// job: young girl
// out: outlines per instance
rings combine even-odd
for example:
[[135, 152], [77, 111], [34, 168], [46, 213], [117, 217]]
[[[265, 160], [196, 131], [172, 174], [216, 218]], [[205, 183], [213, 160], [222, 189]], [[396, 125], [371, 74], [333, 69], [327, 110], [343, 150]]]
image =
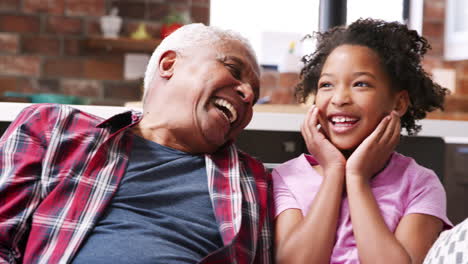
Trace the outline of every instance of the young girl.
[[276, 211], [276, 245], [277, 263], [421, 263], [426, 253], [443, 228], [452, 225], [446, 216], [446, 199], [443, 187], [434, 172], [419, 165], [412, 159], [393, 151], [399, 141], [401, 126], [410, 134], [417, 133], [420, 128], [414, 121], [424, 118], [427, 112], [442, 107], [446, 89], [433, 82], [421, 66], [421, 59], [429, 47], [426, 40], [402, 24], [368, 19], [358, 21], [345, 28], [336, 28], [318, 35], [317, 51], [304, 58], [305, 66], [301, 73], [301, 81], [296, 90], [303, 101], [311, 94], [315, 94], [315, 104], [307, 114], [301, 131], [311, 155], [302, 155], [279, 166], [273, 171]]

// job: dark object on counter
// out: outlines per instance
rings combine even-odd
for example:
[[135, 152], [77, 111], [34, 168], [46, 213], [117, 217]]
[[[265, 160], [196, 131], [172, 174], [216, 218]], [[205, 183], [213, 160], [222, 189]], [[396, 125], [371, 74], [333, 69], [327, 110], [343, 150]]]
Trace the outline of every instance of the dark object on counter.
[[5, 92], [4, 95], [5, 97], [9, 97], [24, 98], [28, 99], [31, 103], [51, 103], [68, 104], [72, 104], [79, 105], [88, 104], [89, 99], [80, 97], [67, 95], [57, 94], [46, 93], [32, 94], [26, 94], [15, 92]]
[[347, 0], [320, 0], [319, 11], [319, 28], [320, 32], [324, 32], [334, 27], [346, 25], [347, 9]]

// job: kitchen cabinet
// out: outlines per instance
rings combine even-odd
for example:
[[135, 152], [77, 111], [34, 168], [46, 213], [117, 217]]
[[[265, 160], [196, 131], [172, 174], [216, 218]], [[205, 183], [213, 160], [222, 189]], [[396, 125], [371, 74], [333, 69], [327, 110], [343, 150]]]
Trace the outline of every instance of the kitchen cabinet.
[[448, 202], [447, 207], [449, 218], [454, 224], [458, 224], [468, 217], [468, 143], [463, 144], [446, 144], [445, 174], [444, 185], [446, 189]]

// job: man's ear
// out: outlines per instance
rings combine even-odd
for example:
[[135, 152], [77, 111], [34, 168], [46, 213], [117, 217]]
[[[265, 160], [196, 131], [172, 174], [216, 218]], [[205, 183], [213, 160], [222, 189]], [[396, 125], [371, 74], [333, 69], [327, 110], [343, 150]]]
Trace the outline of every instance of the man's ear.
[[409, 95], [407, 90], [403, 90], [396, 93], [396, 100], [394, 108], [395, 111], [397, 112], [398, 116], [402, 117], [406, 112], [410, 103]]
[[176, 60], [177, 55], [175, 51], [170, 50], [163, 53], [159, 61], [159, 65], [158, 70], [159, 74], [162, 78], [169, 79], [171, 78], [174, 72], [174, 68]]

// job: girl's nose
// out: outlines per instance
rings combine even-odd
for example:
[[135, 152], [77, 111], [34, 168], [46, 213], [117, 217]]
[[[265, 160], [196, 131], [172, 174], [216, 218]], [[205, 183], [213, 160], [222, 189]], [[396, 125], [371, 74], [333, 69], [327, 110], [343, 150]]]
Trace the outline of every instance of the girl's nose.
[[339, 106], [345, 105], [350, 103], [351, 101], [351, 97], [350, 90], [346, 88], [336, 88], [334, 92], [331, 100], [332, 104]]

